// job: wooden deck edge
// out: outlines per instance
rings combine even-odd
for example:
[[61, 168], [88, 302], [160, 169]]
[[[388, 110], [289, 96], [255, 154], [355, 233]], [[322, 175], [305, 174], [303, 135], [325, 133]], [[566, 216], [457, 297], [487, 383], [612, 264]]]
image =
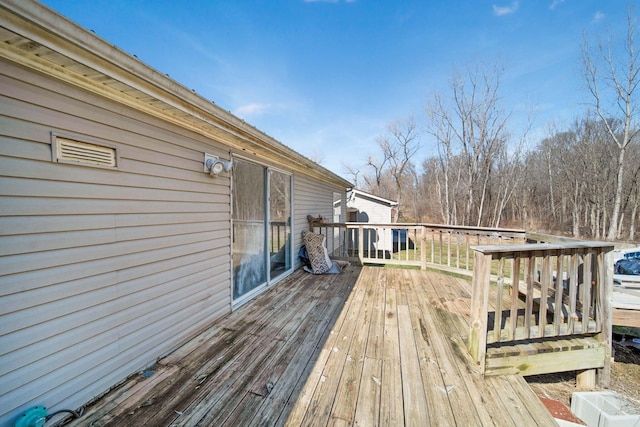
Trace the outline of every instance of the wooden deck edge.
[[623, 309], [614, 307], [612, 311], [612, 324], [617, 326], [640, 327], [640, 310]]
[[[530, 413], [532, 418], [536, 420], [536, 425], [543, 426], [555, 426], [557, 423], [552, 415], [546, 407], [534, 392], [523, 376], [519, 375], [510, 375], [506, 376], [494, 376], [486, 377], [487, 381], [493, 383], [499, 390], [498, 384], [507, 384], [511, 387], [506, 389], [506, 394], [502, 397], [506, 400], [513, 398], [522, 403], [523, 409]], [[513, 421], [515, 425], [526, 425], [525, 423]]]
[[605, 359], [607, 356], [606, 348], [602, 345], [595, 347], [548, 353], [542, 353], [500, 357], [486, 359], [485, 371], [485, 375], [510, 375], [519, 374], [523, 376], [593, 369], [605, 367]]

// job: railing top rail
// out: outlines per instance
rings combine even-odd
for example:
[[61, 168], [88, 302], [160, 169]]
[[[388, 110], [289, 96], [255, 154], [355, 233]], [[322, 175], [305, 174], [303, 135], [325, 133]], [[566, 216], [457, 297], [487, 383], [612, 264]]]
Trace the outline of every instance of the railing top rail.
[[375, 227], [396, 228], [407, 228], [414, 227], [418, 228], [423, 226], [423, 224], [415, 223], [383, 223], [361, 222], [348, 222], [344, 224], [347, 226], [366, 226], [371, 228]]
[[360, 225], [372, 227], [390, 227], [395, 228], [418, 227], [424, 227], [436, 229], [466, 230], [478, 232], [509, 233], [525, 234], [525, 230], [519, 229], [498, 228], [452, 225], [448, 225], [425, 223], [381, 223], [359, 222], [346, 222], [345, 225], [350, 226], [360, 226]]
[[609, 251], [614, 249], [615, 245], [609, 242], [589, 241], [558, 243], [551, 244], [547, 243], [537, 244], [500, 245], [475, 246], [471, 246], [472, 249], [487, 255], [492, 254], [520, 252], [529, 252], [553, 250], [566, 250], [592, 248], [597, 249], [601, 249], [605, 251]]
[[530, 240], [534, 240], [539, 242], [552, 243], [564, 243], [579, 242], [583, 240], [571, 237], [563, 236], [552, 235], [533, 231], [526, 231], [526, 238]]

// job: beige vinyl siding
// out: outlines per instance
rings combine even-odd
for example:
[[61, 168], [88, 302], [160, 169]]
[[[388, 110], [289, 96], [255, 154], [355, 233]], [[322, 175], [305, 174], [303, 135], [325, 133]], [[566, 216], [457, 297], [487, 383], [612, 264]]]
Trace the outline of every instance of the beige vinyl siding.
[[[296, 265], [300, 265], [297, 256], [298, 251], [302, 243], [302, 231], [310, 229], [306, 215], [311, 215], [318, 218], [319, 214], [331, 223], [333, 216], [333, 193], [337, 192], [342, 194], [344, 201], [345, 193], [345, 188], [335, 187], [319, 181], [297, 174], [294, 178], [294, 198], [295, 216], [294, 254]], [[343, 218], [345, 218], [346, 212], [343, 202]]]
[[[205, 151], [228, 159], [229, 154], [221, 146], [205, 138], [0, 60], [0, 402], [0, 425], [7, 425], [23, 410], [40, 403], [51, 409], [77, 408], [131, 374], [146, 367], [216, 319], [230, 311], [230, 210], [229, 177], [225, 173], [215, 179], [201, 171]], [[117, 170], [52, 162], [51, 131], [75, 140], [116, 147], [119, 158]]]

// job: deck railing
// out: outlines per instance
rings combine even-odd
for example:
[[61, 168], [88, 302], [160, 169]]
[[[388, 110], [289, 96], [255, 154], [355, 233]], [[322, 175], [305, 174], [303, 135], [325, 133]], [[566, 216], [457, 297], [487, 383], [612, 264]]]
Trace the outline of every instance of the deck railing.
[[471, 245], [517, 243], [524, 243], [526, 234], [523, 230], [474, 227], [450, 226], [427, 224], [328, 223], [313, 226], [313, 230], [327, 235], [327, 247], [331, 256], [359, 259], [360, 263], [392, 265], [411, 265], [423, 268], [434, 267], [457, 271], [470, 276], [473, 270], [473, 258]]
[[[486, 273], [484, 264], [490, 261], [489, 278], [507, 288], [509, 295], [524, 295], [529, 307], [534, 300], [550, 304], [546, 309], [550, 314], [558, 304], [555, 298], [561, 298], [565, 312], [558, 312], [552, 323], [557, 335], [595, 332], [593, 320], [588, 322], [586, 317], [576, 324], [566, 311], [567, 307], [580, 315], [583, 305], [593, 311], [596, 300], [592, 289], [580, 285], [591, 280], [594, 285], [600, 282], [605, 266], [609, 280], [612, 276], [610, 257], [605, 260], [604, 256], [613, 250], [613, 244], [598, 242], [589, 242], [527, 232], [521, 230], [439, 225], [435, 224], [371, 223], [327, 223], [315, 226], [311, 229], [328, 237], [326, 243], [330, 256], [356, 259], [362, 263], [371, 264], [419, 266], [423, 269], [429, 267], [447, 270], [473, 277], [476, 284], [479, 275]], [[551, 324], [546, 324], [543, 317], [541, 332], [538, 323], [528, 324], [528, 333], [521, 329], [492, 329], [488, 342], [499, 342], [507, 337], [515, 339], [537, 336], [549, 336]], [[516, 302], [512, 300], [496, 301], [502, 307]], [[556, 283], [562, 284], [562, 292], [555, 292]], [[504, 290], [499, 286], [498, 294], [505, 295]], [[483, 287], [489, 285], [482, 278]], [[539, 318], [537, 311], [534, 317]]]
[[471, 248], [475, 251], [472, 286], [471, 327], [468, 346], [472, 356], [483, 367], [487, 345], [540, 338], [585, 335], [593, 335], [603, 342], [609, 342], [611, 334], [612, 254], [613, 244], [598, 242], [572, 242], [553, 244], [533, 244], [502, 246], [480, 246]]
[[[612, 243], [587, 242], [525, 232], [521, 230], [450, 226], [427, 224], [395, 224], [345, 223], [313, 225], [313, 230], [327, 235], [327, 246], [331, 255], [354, 259], [362, 263], [392, 265], [410, 265], [445, 270], [472, 277], [471, 328], [468, 343], [470, 353], [485, 373], [507, 372], [503, 367], [495, 368], [508, 358], [498, 361], [492, 358], [501, 357], [499, 347], [508, 353], [524, 351], [523, 356], [511, 358], [524, 363], [511, 368], [510, 372], [557, 372], [563, 370], [553, 358], [551, 362], [526, 356], [531, 351], [552, 352], [564, 351], [567, 346], [573, 349], [585, 348], [576, 358], [586, 360], [567, 364], [575, 367], [568, 370], [584, 370], [579, 379], [588, 384], [594, 368], [601, 368], [601, 380], [606, 383], [608, 378], [610, 346], [612, 323]], [[532, 368], [526, 368], [528, 361], [539, 365]], [[491, 352], [485, 366], [488, 345]]]

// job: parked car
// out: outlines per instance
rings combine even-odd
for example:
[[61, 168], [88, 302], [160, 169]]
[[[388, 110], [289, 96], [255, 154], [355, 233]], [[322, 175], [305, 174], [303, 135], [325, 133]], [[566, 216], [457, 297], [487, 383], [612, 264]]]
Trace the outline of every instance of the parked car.
[[407, 229], [393, 229], [393, 253], [403, 250], [407, 250], [414, 249], [414, 243], [412, 239], [407, 236]]
[[640, 275], [640, 258], [624, 258], [617, 260], [614, 266], [614, 274], [631, 275]]
[[629, 248], [621, 249], [617, 249], [613, 251], [613, 259], [615, 264], [618, 260], [625, 259], [640, 259], [640, 246], [638, 247]]

